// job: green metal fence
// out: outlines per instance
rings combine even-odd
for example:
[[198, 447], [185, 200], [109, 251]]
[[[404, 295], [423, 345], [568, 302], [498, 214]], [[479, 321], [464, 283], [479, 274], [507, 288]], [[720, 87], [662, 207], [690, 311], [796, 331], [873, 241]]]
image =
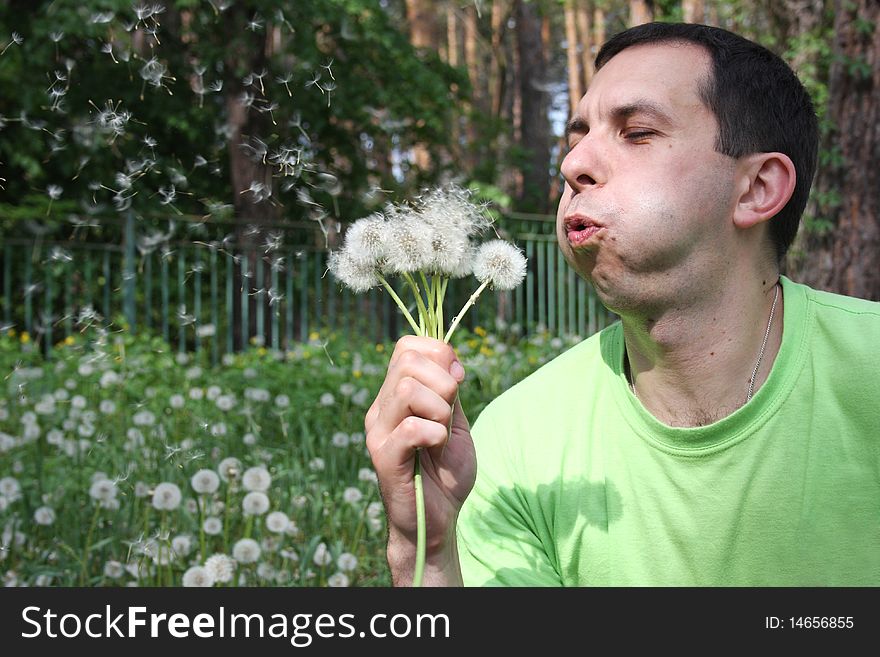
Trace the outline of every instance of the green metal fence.
[[[355, 296], [326, 272], [328, 251], [318, 239], [305, 239], [302, 225], [276, 230], [270, 249], [257, 245], [230, 247], [221, 240], [168, 239], [158, 248], [143, 248], [144, 223], [129, 214], [118, 227], [119, 245], [75, 239], [53, 240], [48, 237], [2, 237], [2, 328], [26, 332], [49, 354], [55, 344], [93, 322], [124, 324], [134, 332], [148, 331], [161, 336], [179, 351], [209, 351], [215, 363], [224, 354], [254, 343], [278, 350], [307, 339], [311, 331], [332, 331], [380, 340], [396, 338], [408, 328], [387, 294], [379, 289]], [[513, 292], [484, 292], [464, 323], [468, 326], [494, 327], [498, 321], [519, 325], [524, 334], [543, 329], [553, 334], [591, 335], [613, 319], [597, 301], [592, 289], [568, 267], [557, 248], [552, 217], [536, 215], [508, 215], [495, 224], [500, 236], [515, 241], [525, 252], [530, 267], [524, 283]], [[444, 316], [453, 317], [476, 287], [472, 279], [450, 281]]]

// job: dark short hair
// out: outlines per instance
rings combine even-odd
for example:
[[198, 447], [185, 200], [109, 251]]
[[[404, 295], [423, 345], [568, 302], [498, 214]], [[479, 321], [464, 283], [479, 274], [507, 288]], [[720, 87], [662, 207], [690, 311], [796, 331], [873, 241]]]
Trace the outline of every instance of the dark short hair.
[[791, 68], [779, 57], [762, 46], [724, 29], [698, 24], [666, 23], [649, 23], [628, 29], [614, 36], [601, 47], [595, 62], [597, 70], [624, 49], [639, 45], [676, 42], [696, 44], [706, 49], [712, 60], [711, 77], [700, 84], [698, 91], [703, 102], [715, 115], [720, 125], [715, 150], [734, 158], [758, 152], [780, 152], [790, 156], [796, 171], [796, 184], [791, 199], [769, 223], [769, 233], [778, 262], [782, 260], [796, 234], [801, 216], [806, 205], [816, 166], [818, 143], [818, 122], [810, 96]]

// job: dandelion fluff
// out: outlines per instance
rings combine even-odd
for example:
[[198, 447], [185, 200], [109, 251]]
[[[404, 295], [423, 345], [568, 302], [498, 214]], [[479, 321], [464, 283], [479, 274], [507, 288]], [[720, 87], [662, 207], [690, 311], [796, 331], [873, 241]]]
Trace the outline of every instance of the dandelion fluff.
[[227, 482], [236, 480], [240, 478], [242, 473], [242, 464], [240, 460], [234, 457], [227, 457], [218, 464], [218, 470], [220, 478], [224, 481]]
[[56, 515], [53, 509], [47, 506], [41, 506], [34, 513], [34, 521], [38, 524], [44, 526], [52, 525], [55, 521]]
[[358, 561], [356, 556], [345, 551], [344, 553], [340, 554], [337, 560], [337, 567], [342, 571], [353, 571], [357, 567]]
[[432, 230], [422, 222], [405, 215], [390, 223], [391, 228], [389, 232], [384, 270], [394, 273], [416, 272], [427, 268], [432, 260]]
[[347, 249], [330, 253], [328, 261], [328, 267], [331, 273], [344, 285], [356, 293], [362, 293], [379, 285], [379, 281], [376, 275], [376, 269], [373, 264], [361, 262], [354, 258]]
[[376, 213], [365, 218], [357, 220], [348, 229], [345, 235], [345, 251], [355, 261], [365, 265], [375, 266], [385, 258], [390, 228], [384, 216], [380, 213]]
[[195, 473], [191, 479], [191, 486], [196, 493], [203, 494], [210, 494], [216, 492], [219, 487], [220, 478], [218, 474], [212, 470], [208, 469], [201, 469]]
[[184, 587], [212, 587], [215, 582], [215, 577], [206, 567], [200, 566], [193, 566], [185, 572], [182, 579], [182, 583]]
[[234, 559], [225, 554], [214, 554], [206, 560], [204, 567], [209, 574], [218, 582], [226, 583], [232, 580], [236, 563]]
[[248, 538], [238, 540], [233, 547], [233, 556], [236, 561], [244, 564], [255, 563], [259, 558], [261, 554], [261, 549], [259, 545], [255, 540]]
[[289, 525], [290, 521], [286, 514], [280, 511], [275, 511], [266, 515], [266, 527], [271, 532], [280, 534], [285, 532]]
[[330, 564], [333, 562], [333, 558], [325, 543], [321, 542], [316, 547], [313, 556], [313, 560], [315, 564], [322, 567]]
[[254, 466], [245, 471], [242, 478], [242, 484], [245, 489], [249, 491], [256, 491], [265, 492], [271, 486], [271, 477], [267, 469], [261, 466]]
[[473, 274], [481, 283], [488, 282], [493, 289], [500, 290], [510, 290], [519, 285], [526, 273], [526, 259], [516, 246], [502, 240], [493, 240], [483, 244], [478, 248], [474, 258]]
[[175, 484], [168, 482], [162, 482], [156, 486], [152, 500], [153, 507], [159, 510], [175, 510], [180, 505], [182, 498], [182, 494], [179, 487]]
[[469, 258], [471, 254], [470, 243], [466, 235], [456, 231], [445, 231], [435, 228], [431, 232], [430, 242], [431, 246], [431, 256], [430, 261], [427, 265], [427, 269], [433, 273], [455, 277], [463, 277], [469, 273]]
[[327, 583], [328, 587], [348, 587], [350, 582], [348, 577], [345, 573], [341, 572], [337, 572], [327, 578]]
[[254, 491], [246, 494], [242, 501], [242, 508], [245, 515], [262, 515], [267, 512], [270, 506], [269, 500], [265, 493], [258, 491]]
[[492, 222], [485, 210], [485, 205], [474, 203], [471, 199], [471, 192], [455, 185], [451, 184], [430, 191], [421, 200], [419, 207], [419, 218], [427, 224], [449, 234], [456, 233], [466, 236], [472, 236], [483, 232]]
[[202, 527], [206, 535], [214, 536], [218, 535], [222, 532], [223, 526], [222, 520], [215, 516], [205, 517]]

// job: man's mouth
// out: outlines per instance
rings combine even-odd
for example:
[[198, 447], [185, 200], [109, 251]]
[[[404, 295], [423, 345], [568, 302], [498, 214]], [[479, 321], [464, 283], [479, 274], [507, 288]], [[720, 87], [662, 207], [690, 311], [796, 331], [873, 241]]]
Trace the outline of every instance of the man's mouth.
[[577, 247], [585, 245], [593, 239], [604, 227], [590, 218], [580, 215], [573, 215], [564, 219], [564, 224], [568, 241], [572, 247]]

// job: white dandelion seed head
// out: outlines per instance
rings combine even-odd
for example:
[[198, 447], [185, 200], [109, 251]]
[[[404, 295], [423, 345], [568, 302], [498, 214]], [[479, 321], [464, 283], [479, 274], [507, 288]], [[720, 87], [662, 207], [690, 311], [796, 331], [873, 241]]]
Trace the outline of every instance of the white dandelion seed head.
[[234, 395], [230, 394], [225, 395], [221, 395], [217, 398], [215, 403], [218, 409], [225, 411], [231, 410], [235, 405], [236, 401]]
[[321, 542], [316, 547], [313, 556], [313, 560], [315, 564], [321, 567], [329, 565], [333, 562], [333, 558], [325, 543]]
[[182, 498], [182, 494], [180, 489], [176, 484], [169, 482], [162, 482], [156, 486], [152, 499], [152, 504], [155, 509], [160, 510], [167, 510], [169, 511], [177, 509], [181, 502]]
[[350, 443], [350, 438], [348, 434], [344, 432], [335, 432], [331, 439], [332, 444], [336, 447], [343, 448], [347, 447]]
[[359, 502], [363, 499], [363, 494], [361, 490], [355, 487], [347, 487], [343, 493], [343, 500], [350, 504], [355, 504]]
[[358, 477], [359, 481], [374, 483], [378, 481], [376, 472], [372, 468], [359, 468]]
[[290, 403], [290, 399], [288, 395], [284, 394], [280, 394], [275, 397], [275, 405], [280, 408], [285, 408], [289, 407]]
[[342, 571], [349, 572], [355, 570], [359, 561], [356, 556], [347, 552], [343, 552], [337, 559], [337, 567]]
[[320, 457], [315, 457], [310, 460], [308, 465], [310, 470], [317, 472], [318, 471], [322, 471], [326, 468], [324, 459]]
[[99, 409], [102, 413], [106, 415], [113, 414], [116, 410], [116, 405], [114, 401], [110, 400], [102, 400], [99, 405]]
[[0, 479], [0, 494], [8, 498], [17, 499], [20, 497], [21, 487], [17, 479], [13, 477], [7, 476]]
[[269, 497], [264, 493], [259, 491], [251, 491], [242, 499], [242, 509], [244, 514], [250, 516], [255, 516], [262, 515], [268, 511], [270, 507]]
[[456, 278], [464, 277], [470, 273], [472, 250], [470, 242], [466, 235], [461, 233], [445, 231], [434, 227], [430, 232], [431, 257], [426, 269], [431, 272]]
[[385, 259], [390, 230], [389, 224], [382, 213], [377, 213], [355, 221], [347, 230], [345, 234], [344, 249], [352, 259], [357, 262], [375, 267]]
[[206, 560], [204, 567], [208, 574], [212, 576], [216, 582], [226, 583], [232, 580], [234, 573], [236, 562], [233, 558], [225, 554], [214, 554]]
[[208, 387], [206, 394], [207, 399], [213, 401], [217, 399], [222, 393], [222, 388], [215, 385], [213, 385]]
[[367, 507], [366, 513], [369, 518], [378, 518], [382, 516], [384, 508], [381, 502], [375, 501], [377, 502], [371, 502]]
[[355, 293], [361, 293], [369, 290], [379, 285], [379, 281], [376, 275], [376, 266], [370, 263], [361, 262], [353, 258], [348, 250], [344, 249], [330, 253], [328, 260], [328, 268], [335, 278]]
[[280, 511], [275, 511], [266, 515], [266, 526], [269, 531], [278, 534], [284, 533], [287, 529], [290, 523], [290, 521], [286, 514]]
[[105, 577], [112, 579], [117, 579], [123, 576], [125, 572], [125, 568], [121, 562], [114, 560], [110, 560], [105, 563], [103, 571]]
[[247, 564], [254, 563], [258, 561], [261, 554], [261, 549], [258, 543], [254, 539], [244, 538], [236, 542], [233, 547], [233, 558], [240, 563]]
[[202, 527], [205, 533], [205, 534], [213, 536], [219, 535], [223, 529], [223, 524], [221, 519], [215, 516], [208, 516], [203, 522]]
[[184, 407], [185, 403], [185, 399], [183, 395], [179, 394], [173, 394], [169, 399], [169, 404], [171, 408], [176, 409], [180, 409]]
[[491, 225], [492, 221], [487, 212], [485, 204], [474, 203], [471, 192], [452, 183], [429, 191], [420, 200], [418, 211], [420, 219], [430, 226], [438, 228], [442, 232], [450, 235], [457, 233], [467, 237], [479, 234]]
[[225, 436], [227, 432], [227, 428], [225, 422], [219, 422], [211, 425], [210, 430], [211, 435], [215, 437], [220, 437]]
[[324, 393], [320, 396], [319, 402], [321, 406], [331, 406], [335, 404], [335, 399], [332, 393]]
[[225, 482], [234, 481], [240, 479], [242, 472], [242, 464], [240, 460], [234, 457], [227, 457], [220, 461], [217, 468], [220, 478]]
[[349, 578], [345, 573], [341, 572], [337, 572], [327, 578], [327, 583], [329, 587], [348, 587], [350, 583]]
[[263, 492], [267, 491], [271, 484], [272, 479], [267, 469], [263, 466], [254, 466], [246, 470], [242, 477], [242, 484], [245, 489], [249, 491], [258, 491]]
[[176, 535], [171, 542], [171, 548], [173, 555], [179, 558], [184, 557], [190, 554], [193, 548], [193, 542], [191, 537], [187, 535]]
[[246, 445], [251, 446], [255, 445], [257, 441], [257, 437], [252, 433], [246, 433], [242, 438], [243, 443]]
[[389, 223], [390, 228], [387, 245], [386, 257], [383, 270], [393, 273], [415, 272], [428, 269], [432, 260], [432, 229], [410, 215], [404, 215]]
[[182, 580], [183, 587], [212, 587], [215, 582], [215, 578], [211, 571], [207, 568], [202, 566], [191, 566], [184, 574]]
[[150, 493], [150, 488], [148, 484], [142, 481], [138, 481], [135, 485], [134, 490], [134, 494], [136, 498], [142, 498], [147, 497]]
[[91, 484], [89, 492], [90, 497], [95, 500], [102, 503], [115, 499], [118, 492], [116, 484], [108, 479], [98, 479]]
[[219, 486], [220, 480], [219, 475], [214, 471], [210, 469], [201, 469], [194, 474], [191, 479], [191, 486], [196, 493], [203, 494], [210, 494], [216, 492]]
[[53, 509], [47, 506], [41, 506], [34, 511], [34, 520], [38, 525], [49, 526], [55, 523], [56, 515]]
[[482, 283], [488, 281], [492, 288], [498, 290], [509, 290], [518, 286], [526, 275], [526, 259], [522, 253], [516, 246], [502, 240], [492, 240], [479, 246], [474, 257], [473, 274]]
[[190, 389], [188, 393], [190, 398], [195, 401], [200, 400], [204, 398], [204, 390], [199, 387], [195, 387]]

